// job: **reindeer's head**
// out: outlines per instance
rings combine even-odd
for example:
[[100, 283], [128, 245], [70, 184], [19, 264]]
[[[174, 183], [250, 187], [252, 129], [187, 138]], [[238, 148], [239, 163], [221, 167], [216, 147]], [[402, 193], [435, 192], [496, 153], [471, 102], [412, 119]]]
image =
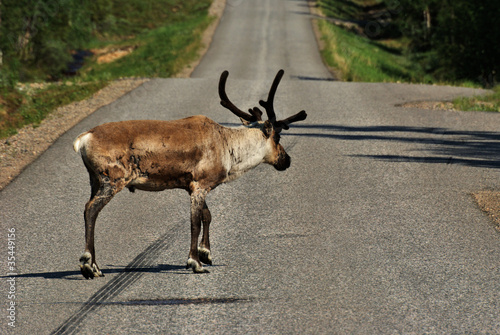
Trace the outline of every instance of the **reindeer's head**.
[[225, 86], [228, 75], [228, 71], [224, 71], [221, 75], [219, 85], [219, 94], [222, 106], [228, 109], [240, 118], [241, 122], [246, 126], [250, 128], [260, 128], [264, 136], [267, 140], [271, 147], [271, 152], [265, 159], [266, 163], [273, 165], [277, 170], [282, 171], [286, 169], [290, 166], [290, 157], [285, 151], [283, 147], [280, 143], [280, 131], [289, 129], [289, 124], [306, 119], [307, 115], [304, 110], [294, 115], [282, 120], [277, 121], [273, 103], [275, 94], [278, 86], [285, 71], [279, 70], [270, 89], [268, 96], [267, 101], [260, 100], [259, 104], [265, 108], [268, 120], [262, 121], [262, 111], [257, 107], [249, 109], [249, 113], [244, 112], [234, 105], [229, 99], [225, 91]]

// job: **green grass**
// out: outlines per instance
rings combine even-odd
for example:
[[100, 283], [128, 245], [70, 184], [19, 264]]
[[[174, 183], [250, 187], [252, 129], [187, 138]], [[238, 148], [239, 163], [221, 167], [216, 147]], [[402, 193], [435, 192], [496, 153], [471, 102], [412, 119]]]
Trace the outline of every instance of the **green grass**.
[[197, 52], [201, 44], [201, 34], [211, 21], [207, 16], [198, 16], [188, 20], [168, 25], [144, 32], [136, 37], [117, 43], [117, 49], [124, 45], [136, 47], [136, 49], [130, 54], [113, 62], [105, 64], [98, 64], [94, 61], [90, 61], [88, 65], [81, 70], [83, 78], [91, 78], [95, 80], [109, 80], [124, 77], [168, 77], [172, 76], [178, 72], [197, 57]]
[[349, 25], [345, 23], [337, 25], [327, 20], [319, 20], [318, 24], [324, 46], [322, 52], [323, 58], [329, 66], [334, 68], [339, 75], [341, 80], [350, 81], [375, 82], [402, 82], [436, 84], [447, 84], [474, 87], [479, 85], [471, 82], [444, 82], [427, 70], [432, 67], [433, 54], [429, 53], [420, 54], [412, 58], [408, 56], [407, 45], [411, 42], [399, 37], [391, 37], [391, 31], [393, 36], [398, 34], [390, 29], [390, 23], [384, 39], [380, 34], [377, 39], [371, 39], [363, 33], [363, 27], [356, 24], [356, 22], [377, 21], [377, 17], [385, 12], [382, 0], [319, 0], [318, 4], [323, 13], [328, 17], [350, 21]]
[[[351, 24], [348, 28], [344, 26], [338, 26], [327, 20], [319, 20], [318, 24], [324, 47], [322, 51], [322, 55], [326, 63], [336, 71], [341, 80], [350, 81], [375, 82], [419, 82], [432, 83], [436, 81], [431, 76], [427, 75], [422, 67], [417, 63], [405, 56], [404, 47], [404, 41], [394, 39], [378, 40], [371, 39], [359, 33], [362, 29]], [[317, 2], [324, 15], [337, 19], [350, 20], [355, 24], [356, 20], [367, 20], [372, 10], [383, 12], [382, 1], [378, 0], [345, 0], [341, 1], [329, 0], [321, 0]]]
[[341, 0], [343, 1], [335, 0], [319, 0], [318, 5], [321, 10], [326, 16], [339, 19], [348, 20], [357, 19], [363, 14], [365, 10], [374, 6], [379, 5], [384, 1], [380, 0]]
[[81, 77], [94, 80], [111, 80], [123, 77], [169, 77], [173, 76], [197, 57], [197, 52], [201, 45], [201, 34], [213, 20], [207, 13], [212, 0], [127, 0], [125, 1], [117, 2], [113, 8], [113, 19], [108, 31], [92, 42], [88, 47], [93, 49], [110, 48], [120, 49], [126, 47], [131, 47], [135, 48], [131, 54], [110, 63], [102, 64], [97, 64], [96, 57], [88, 61], [86, 66], [80, 70]]
[[351, 81], [376, 82], [422, 82], [433, 83], [432, 77], [426, 76], [423, 70], [416, 64], [412, 62], [402, 54], [402, 50], [397, 47], [383, 44], [383, 42], [371, 40], [354, 32], [335, 25], [325, 20], [320, 20], [318, 23], [324, 45], [322, 55], [326, 63], [340, 72], [340, 80]]
[[463, 97], [455, 99], [453, 102], [455, 109], [466, 111], [483, 111], [500, 112], [500, 86], [496, 86], [493, 90], [493, 93], [488, 95], [477, 96], [470, 98]]
[[186, 21], [195, 17], [206, 16], [206, 13], [212, 1], [208, 0], [113, 0], [114, 4], [112, 11], [113, 21], [112, 34], [106, 34], [109, 36], [128, 36], [135, 35], [155, 29], [169, 24], [173, 24]]

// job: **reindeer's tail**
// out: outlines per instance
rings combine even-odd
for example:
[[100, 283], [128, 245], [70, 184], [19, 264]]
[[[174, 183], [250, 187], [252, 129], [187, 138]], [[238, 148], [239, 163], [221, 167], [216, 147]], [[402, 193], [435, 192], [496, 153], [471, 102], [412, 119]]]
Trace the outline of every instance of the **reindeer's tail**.
[[81, 153], [82, 148], [85, 148], [87, 144], [91, 137], [91, 133], [87, 132], [86, 132], [84, 133], [83, 133], [76, 138], [73, 144], [73, 147], [76, 153]]

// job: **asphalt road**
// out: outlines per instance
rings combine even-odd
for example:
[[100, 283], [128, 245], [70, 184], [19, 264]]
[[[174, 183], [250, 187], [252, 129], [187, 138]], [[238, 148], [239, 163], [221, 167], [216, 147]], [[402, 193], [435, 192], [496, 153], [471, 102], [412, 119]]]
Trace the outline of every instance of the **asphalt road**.
[[[268, 0], [264, 1], [230, 1], [209, 52], [190, 79], [155, 79], [100, 110], [69, 131], [0, 194], [0, 254], [2, 278], [0, 333], [24, 334], [119, 334], [142, 333], [183, 334], [249, 333], [260, 334], [431, 334], [500, 333], [500, 236], [488, 218], [476, 207], [470, 193], [482, 189], [499, 189], [500, 116], [496, 114], [434, 111], [396, 107], [403, 102], [450, 98], [479, 92], [468, 89], [419, 85], [347, 83], [331, 81], [319, 58], [312, 35], [305, 1]], [[189, 197], [184, 191], [119, 193], [98, 217], [96, 244], [98, 261], [106, 277], [85, 281], [78, 271], [78, 259], [84, 248], [83, 208], [90, 191], [86, 172], [80, 158], [72, 150], [72, 141], [79, 133], [104, 122], [131, 119], [174, 119], [202, 113], [223, 124], [237, 124], [237, 118], [218, 105], [217, 82], [221, 69], [229, 69], [228, 94], [242, 108], [252, 107], [264, 96], [279, 67], [288, 71], [275, 98], [279, 116], [286, 116], [306, 108], [310, 117], [283, 133], [282, 140], [292, 159], [292, 166], [284, 173], [263, 165], [234, 182], [215, 189], [207, 198], [213, 217], [211, 234], [214, 263], [209, 274], [197, 275], [184, 269], [189, 247]], [[15, 228], [15, 281], [8, 281], [8, 229]], [[8, 326], [9, 302], [15, 302], [15, 329]]]

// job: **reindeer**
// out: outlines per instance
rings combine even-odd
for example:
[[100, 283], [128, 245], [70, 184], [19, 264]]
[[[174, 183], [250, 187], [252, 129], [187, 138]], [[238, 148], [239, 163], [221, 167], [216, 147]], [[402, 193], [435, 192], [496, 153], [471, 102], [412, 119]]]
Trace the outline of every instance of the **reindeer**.
[[[78, 136], [74, 142], [74, 150], [80, 153], [90, 178], [91, 192], [90, 200], [86, 204], [84, 212], [85, 228], [85, 251], [80, 260], [81, 273], [86, 279], [103, 276], [96, 262], [94, 239], [95, 222], [100, 211], [117, 193], [126, 188], [133, 193], [136, 189], [147, 191], [159, 191], [176, 188], [184, 189], [189, 193], [191, 201], [191, 242], [186, 269], [191, 268], [195, 274], [208, 272], [201, 263], [212, 265], [209, 236], [209, 228], [211, 221], [211, 214], [205, 201], [208, 192], [220, 185], [234, 180], [261, 163], [271, 164], [278, 171], [286, 170], [292, 161], [280, 143], [280, 132], [289, 128], [290, 123], [305, 120], [308, 115], [303, 111], [277, 122], [273, 104], [275, 93], [284, 72], [280, 69], [273, 82], [266, 101], [259, 101], [260, 105], [265, 108], [268, 120], [262, 121], [262, 111], [256, 106], [247, 113], [236, 107], [228, 98], [225, 88], [228, 72], [224, 71], [221, 75], [219, 83], [219, 95], [223, 106], [240, 118], [243, 126], [236, 128], [225, 127], [204, 116], [199, 115], [173, 121], [138, 120], [107, 123], [96, 127]], [[202, 223], [203, 232], [200, 244], [198, 242]]]

